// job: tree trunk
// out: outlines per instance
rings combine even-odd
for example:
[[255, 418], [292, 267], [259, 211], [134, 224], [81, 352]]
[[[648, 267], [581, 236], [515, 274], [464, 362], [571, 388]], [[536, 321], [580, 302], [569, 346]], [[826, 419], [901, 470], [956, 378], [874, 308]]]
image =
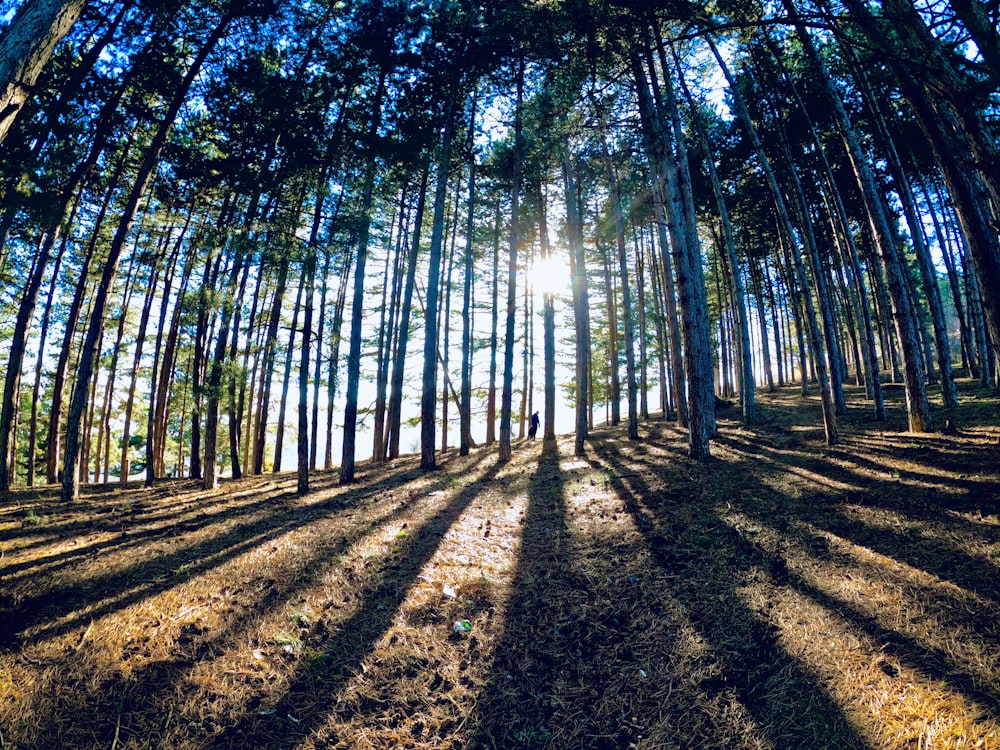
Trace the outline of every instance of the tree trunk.
[[6, 492], [14, 485], [15, 473], [16, 416], [19, 411], [21, 373], [28, 335], [38, 295], [44, 276], [50, 252], [58, 237], [58, 224], [43, 235], [41, 246], [29, 275], [29, 280], [21, 300], [10, 345], [10, 351], [4, 385], [2, 408], [0, 412], [0, 492]]
[[122, 482], [127, 481], [130, 471], [130, 454], [131, 422], [143, 349], [156, 285], [158, 280], [158, 268], [150, 269], [149, 284], [145, 298], [136, 337], [131, 373], [131, 380], [127, 393], [122, 436], [121, 471], [120, 477]]
[[598, 242], [604, 279], [605, 305], [607, 316], [607, 358], [608, 376], [610, 388], [607, 398], [610, 409], [610, 424], [618, 425], [621, 419], [620, 410], [621, 390], [619, 360], [618, 320], [615, 288], [612, 281], [610, 263], [609, 250], [606, 244]]
[[[794, 246], [796, 236], [786, 202], [768, 158], [762, 146], [755, 127], [727, 65], [714, 44], [710, 42], [713, 53], [729, 85], [729, 89], [737, 114], [749, 136], [763, 171], [787, 242], [793, 246], [789, 253], [794, 263], [795, 273], [805, 307], [805, 314], [810, 336], [810, 345], [813, 352], [822, 397], [826, 443], [833, 446], [839, 440], [836, 422], [836, 408], [823, 352], [822, 339], [817, 320], [809, 284], [800, 256]], [[803, 383], [808, 374], [803, 372]], [[808, 223], [808, 215], [803, 219]]]
[[62, 495], [64, 500], [75, 500], [79, 494], [77, 476], [80, 458], [79, 429], [97, 353], [96, 349], [103, 325], [109, 291], [117, 270], [118, 262], [142, 199], [151, 181], [171, 128], [191, 86], [209, 53], [223, 36], [231, 18], [227, 12], [211, 32], [192, 62], [175, 92], [163, 118], [160, 122], [135, 177], [134, 184], [124, 205], [116, 233], [110, 245], [103, 274], [93, 299], [93, 308], [77, 373], [77, 379], [67, 421], [67, 435]]
[[[467, 212], [467, 221], [465, 239], [463, 277], [462, 334], [462, 357], [460, 427], [460, 438], [459, 453], [463, 456], [468, 455], [473, 442], [471, 428], [471, 404], [473, 341], [472, 290], [474, 282], [474, 247], [476, 180], [476, 162], [474, 152], [470, 147]], [[470, 122], [468, 140], [469, 145], [473, 145], [476, 127], [476, 94], [470, 98]]]
[[[650, 71], [648, 79], [638, 58], [633, 61], [634, 74], [641, 97], [649, 101], [642, 109], [649, 109], [654, 139], [660, 143], [660, 153], [655, 157], [664, 176], [665, 207], [674, 231], [672, 249], [685, 342], [685, 371], [688, 394], [689, 455], [693, 458], [707, 458], [710, 454], [710, 440], [715, 432], [715, 400], [711, 338], [699, 242], [695, 223], [689, 170], [682, 128], [672, 86], [668, 81], [661, 85], [652, 62], [652, 52], [647, 48], [647, 65]], [[673, 153], [669, 156], [663, 151], [672, 145]]]
[[[673, 249], [686, 242], [686, 233], [682, 226], [683, 212], [672, 200], [679, 197], [676, 190], [676, 167], [666, 153], [669, 137], [653, 96], [658, 91], [658, 83], [650, 90], [655, 81], [655, 75], [647, 79], [640, 57], [636, 54], [630, 58], [632, 73], [637, 86], [643, 139], [652, 170], [653, 192], [663, 271], [662, 277], [667, 313], [674, 400], [677, 412], [677, 426], [690, 430], [689, 396], [685, 375], [688, 370], [687, 356], [682, 356], [680, 327], [683, 316], [683, 306], [678, 310], [678, 289], [680, 285], [680, 271], [672, 259]], [[678, 281], [675, 287], [674, 270], [678, 271]]]
[[406, 352], [409, 338], [413, 296], [425, 208], [429, 173], [429, 168], [426, 163], [422, 169], [421, 180], [417, 192], [417, 203], [414, 213], [412, 234], [406, 261], [407, 272], [403, 290], [403, 298], [397, 335], [397, 343], [393, 367], [387, 419], [389, 432], [388, 453], [390, 458], [398, 458], [400, 451], [401, 411]]
[[[905, 271], [895, 242], [895, 238], [884, 211], [883, 199], [839, 95], [809, 36], [804, 29], [799, 29], [799, 35], [818, 75], [828, 102], [834, 115], [852, 167], [862, 193], [873, 235], [884, 265], [890, 294], [892, 298], [895, 325], [903, 356], [909, 429], [916, 432], [931, 431], [932, 425], [922, 363], [919, 356], [919, 333], [916, 327], [914, 312], [906, 287]], [[869, 14], [854, 0], [847, 0], [847, 5], [864, 17]]]
[[[799, 176], [799, 168], [795, 163], [787, 139], [787, 135], [783, 126], [779, 123], [776, 128], [779, 147], [787, 165], [787, 170], [796, 200], [791, 205], [797, 208], [800, 231], [803, 238], [821, 321], [831, 391], [836, 413], [842, 415], [846, 413], [840, 350], [836, 338], [836, 329], [831, 298], [823, 261], [820, 255], [813, 222], [811, 209]], [[823, 349], [815, 349], [815, 357], [823, 357]]]
[[190, 479], [203, 479], [203, 470], [201, 458], [202, 447], [201, 430], [202, 409], [204, 398], [205, 374], [208, 351], [209, 323], [209, 289], [214, 288], [219, 274], [222, 261], [222, 253], [214, 261], [210, 251], [206, 257], [201, 286], [198, 293], [198, 313], [194, 339], [190, 382], [191, 380], [192, 403], [191, 412]]
[[343, 255], [337, 298], [335, 303], [331, 331], [331, 340], [329, 364], [327, 383], [327, 396], [328, 408], [327, 415], [324, 468], [328, 470], [333, 469], [333, 423], [334, 405], [338, 381], [341, 335], [346, 298], [353, 258], [353, 253], [348, 250]]
[[[617, 175], [607, 145], [606, 138], [602, 138], [602, 148], [606, 171], [609, 181], [610, 193], [609, 197], [615, 229], [619, 277], [622, 295], [623, 332], [624, 338], [626, 370], [626, 391], [628, 414], [628, 435], [631, 440], [639, 440], [638, 425], [637, 395], [634, 330], [630, 280], [629, 280], [621, 190]], [[616, 404], [619, 397], [616, 392]], [[617, 371], [617, 361], [614, 370]]]
[[439, 331], [437, 323], [438, 303], [445, 224], [445, 213], [451, 156], [452, 141], [454, 133], [455, 93], [451, 92], [445, 108], [443, 130], [438, 157], [429, 259], [423, 359], [421, 405], [421, 469], [432, 470], [436, 468], [435, 440], [437, 356]]
[[[313, 376], [313, 397], [310, 434], [310, 456], [309, 465], [311, 470], [317, 470], [318, 464], [319, 401], [322, 378], [322, 355], [325, 330], [328, 283], [332, 251], [328, 246], [324, 251], [324, 262], [321, 276], [320, 305], [317, 315], [318, 321], [315, 339], [316, 345], [316, 352]], [[332, 402], [327, 408], [332, 411]]]
[[[387, 434], [386, 427], [389, 369], [394, 341], [393, 332], [397, 302], [399, 298], [402, 274], [402, 259], [405, 243], [405, 234], [407, 230], [405, 206], [407, 195], [405, 187], [400, 191], [398, 211], [398, 227], [395, 232], [394, 250], [387, 250], [383, 272], [382, 300], [379, 313], [380, 318], [377, 349], [376, 376], [376, 391], [373, 432], [373, 462], [378, 463], [384, 462], [387, 454], [386, 447]], [[391, 224], [397, 224], [395, 218]]]
[[25, 0], [0, 39], [0, 143], [4, 140], [30, 95], [43, 69], [60, 41], [77, 21], [88, 0]]
[[[35, 484], [36, 457], [37, 447], [38, 407], [41, 396], [41, 380], [45, 362], [45, 349], [59, 274], [67, 243], [67, 239], [64, 235], [53, 268], [40, 328], [38, 352], [35, 368], [34, 384], [32, 392], [33, 396], [30, 409], [28, 448], [29, 463], [27, 471], [27, 485], [32, 488]], [[71, 216], [75, 215], [76, 207], [74, 206]], [[0, 456], [4, 455], [5, 451], [0, 452]], [[68, 224], [72, 225], [72, 217]], [[1, 482], [0, 489], [4, 489]], [[8, 403], [6, 398], [3, 403]]]
[[319, 223], [321, 215], [317, 207], [312, 235], [307, 246], [304, 271], [305, 294], [301, 354], [299, 374], [298, 434], [297, 445], [297, 495], [301, 497], [309, 493], [309, 418], [308, 405], [310, 360], [313, 317], [313, 299], [315, 292], [315, 276], [317, 260], [316, 251]]
[[[733, 230], [726, 199], [715, 164], [715, 158], [697, 115], [695, 101], [680, 75], [682, 89], [686, 96], [701, 144], [715, 197], [722, 229], [721, 244], [728, 260], [729, 281], [732, 289], [734, 310], [739, 335], [736, 339], [739, 367], [738, 378], [744, 425], [752, 425], [756, 420], [755, 385], [750, 342], [749, 313], [744, 282], [739, 267]], [[766, 341], [766, 326], [762, 316], [761, 321], [762, 340]], [[770, 377], [770, 362], [766, 366]], [[765, 356], [769, 357], [765, 349]]]
[[589, 305], [583, 241], [583, 228], [580, 214], [574, 167], [569, 146], [567, 141], [563, 147], [563, 169], [567, 232], [570, 250], [575, 331], [576, 365], [575, 400], [575, 432], [574, 455], [582, 457], [585, 453], [585, 443], [589, 432], [588, 409], [588, 395], [590, 391], [590, 346], [587, 316]]
[[645, 269], [643, 258], [641, 233], [634, 233], [634, 249], [636, 273], [636, 282], [639, 334], [639, 361], [640, 365], [639, 382], [639, 415], [646, 422], [649, 418], [648, 392], [649, 388], [648, 373], [648, 324], [645, 291]]
[[667, 372], [668, 346], [664, 320], [666, 316], [666, 307], [661, 288], [660, 275], [657, 271], [655, 244], [656, 240], [656, 228], [650, 230], [650, 238], [648, 246], [649, 257], [647, 265], [651, 270], [650, 275], [653, 298], [653, 307], [656, 313], [653, 317], [656, 334], [658, 375], [660, 396], [660, 405], [662, 416], [665, 420], [671, 408], [670, 401], [671, 395], [668, 391], [668, 383], [672, 375]]
[[903, 208], [919, 270], [925, 299], [928, 305], [934, 332], [934, 341], [936, 346], [938, 371], [941, 378], [942, 396], [945, 407], [951, 409], [958, 408], [958, 399], [951, 368], [951, 356], [947, 330], [937, 277], [925, 240], [924, 230], [917, 213], [916, 202], [894, 140], [888, 130], [882, 106], [872, 91], [863, 73], [858, 71], [857, 80], [862, 89], [886, 154], [889, 169], [896, 184], [896, 191]]
[[368, 132], [368, 150], [361, 207], [361, 213], [352, 305], [352, 321], [348, 360], [348, 377], [344, 415], [344, 429], [340, 481], [341, 485], [354, 482], [355, 470], [356, 438], [363, 324], [365, 315], [364, 304], [365, 274], [372, 214], [374, 186], [377, 163], [377, 155], [375, 151], [375, 137], [381, 125], [383, 100], [387, 75], [386, 70], [379, 70], [377, 86], [372, 106], [371, 120]]
[[496, 442], [496, 394], [498, 338], [499, 260], [501, 221], [499, 204], [495, 211], [492, 284], [491, 289], [491, 324], [489, 376], [487, 397], [486, 432], [485, 444], [489, 446]]
[[[167, 397], [165, 393], [161, 396], [159, 388], [153, 385], [162, 380], [162, 374], [158, 374], [159, 370], [168, 370], [173, 360], [163, 361], [163, 338], [165, 333], [170, 294], [172, 287], [178, 259], [194, 215], [194, 210], [192, 205], [187, 211], [184, 225], [177, 234], [176, 242], [168, 260], [158, 322], [156, 326], [157, 332], [154, 349], [154, 357], [150, 380], [150, 403], [147, 412], [146, 468], [145, 487], [151, 487], [157, 477], [163, 475], [160, 458], [162, 454], [162, 441], [166, 436], [160, 434], [158, 415], [162, 413], [165, 422], [167, 412], [166, 405], [159, 402]], [[182, 272], [182, 290], [186, 283], [186, 276], [189, 264], [186, 258]], [[183, 291], [176, 299], [179, 308]]]
[[502, 389], [498, 460], [502, 463], [512, 459], [511, 437], [512, 429], [512, 410], [513, 368], [515, 341], [515, 326], [518, 248], [520, 240], [520, 198], [523, 162], [522, 121], [525, 58], [521, 57], [518, 64], [514, 136], [513, 177], [511, 191], [511, 211], [509, 241], [507, 294], [503, 384]]
[[268, 415], [271, 397], [278, 333], [286, 289], [290, 262], [287, 252], [283, 252], [279, 262], [278, 275], [268, 320], [267, 333], [264, 340], [264, 349], [260, 365], [262, 377], [260, 392], [257, 394], [256, 427], [253, 443], [253, 459], [251, 471], [255, 476], [264, 472], [264, 459], [267, 436]]
[[281, 472], [285, 424], [286, 424], [287, 405], [291, 376], [294, 360], [296, 332], [298, 328], [298, 320], [305, 283], [304, 273], [299, 281], [295, 299], [283, 371], [281, 392], [279, 402], [279, 411], [276, 426], [276, 432], [272, 473]]
[[[544, 415], [543, 440], [555, 440], [556, 379], [555, 377], [556, 365], [555, 315], [554, 292], [546, 291], [543, 298], [543, 342], [544, 376]], [[547, 216], [547, 196], [543, 186], [539, 184], [539, 223], [540, 247], [543, 259], [552, 257], [552, 249], [549, 243]]]
[[458, 206], [460, 199], [459, 191], [455, 190], [455, 203], [452, 214], [451, 223], [451, 238], [449, 244], [447, 270], [442, 280], [441, 289], [443, 301], [443, 308], [439, 306], [439, 328], [443, 334], [443, 341], [440, 346], [442, 371], [444, 376], [442, 380], [441, 403], [441, 449], [443, 453], [448, 447], [448, 435], [449, 409], [448, 388], [450, 353], [450, 331], [452, 281], [454, 272], [456, 239], [458, 220]]

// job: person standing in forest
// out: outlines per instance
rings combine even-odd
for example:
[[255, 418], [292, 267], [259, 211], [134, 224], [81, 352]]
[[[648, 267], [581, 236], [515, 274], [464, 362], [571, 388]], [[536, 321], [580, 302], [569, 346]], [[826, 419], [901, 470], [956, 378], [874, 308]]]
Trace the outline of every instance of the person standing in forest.
[[535, 411], [531, 416], [530, 421], [530, 425], [528, 435], [529, 439], [534, 440], [536, 437], [537, 431], [540, 423], [539, 412]]

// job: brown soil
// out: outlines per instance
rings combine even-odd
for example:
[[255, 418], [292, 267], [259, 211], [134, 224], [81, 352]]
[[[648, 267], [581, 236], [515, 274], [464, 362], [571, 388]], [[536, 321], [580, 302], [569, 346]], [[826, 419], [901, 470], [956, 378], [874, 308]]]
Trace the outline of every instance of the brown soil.
[[858, 749], [1000, 748], [1000, 418], [997, 399], [966, 381], [954, 435], [906, 433], [897, 391], [889, 424], [871, 423], [861, 394], [853, 390], [838, 447], [825, 447], [818, 400], [789, 389], [759, 395], [762, 423], [743, 429], [734, 409], [723, 409], [711, 460], [688, 460], [684, 434], [662, 420], [641, 425], [642, 441], [630, 443], [619, 429], [598, 430], [581, 458], [572, 456], [572, 441], [516, 443], [514, 461], [502, 466], [488, 449], [466, 458], [445, 454], [440, 471], [421, 473], [409, 457], [388, 467], [362, 466], [358, 483], [341, 489], [332, 474], [316, 474], [311, 495], [299, 499], [292, 474], [236, 481], [208, 493], [192, 482], [90, 489], [76, 505], [61, 505], [54, 490], [16, 491], [0, 503], [0, 748], [681, 748]]

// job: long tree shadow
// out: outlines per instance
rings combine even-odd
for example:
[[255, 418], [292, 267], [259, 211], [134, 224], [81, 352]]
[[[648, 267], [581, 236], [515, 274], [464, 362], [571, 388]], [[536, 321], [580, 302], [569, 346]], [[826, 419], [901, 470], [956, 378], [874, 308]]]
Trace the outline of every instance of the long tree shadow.
[[398, 548], [392, 562], [381, 571], [373, 588], [363, 592], [363, 602], [354, 614], [328, 634], [321, 634], [309, 643], [312, 649], [323, 653], [323, 658], [303, 662], [278, 702], [266, 711], [247, 714], [233, 726], [223, 730], [212, 743], [213, 748], [270, 748], [290, 746], [302, 741], [322, 726], [336, 702], [338, 695], [360, 668], [365, 657], [392, 624], [400, 607], [421, 571], [437, 550], [442, 539], [450, 528], [497, 473], [500, 466], [493, 464], [460, 491], [421, 526], [410, 530]]
[[847, 602], [833, 597], [793, 573], [788, 576], [787, 583], [800, 593], [841, 617], [860, 631], [870, 636], [872, 641], [882, 644], [883, 652], [916, 669], [925, 676], [957, 690], [994, 717], [1000, 717], [1000, 693], [995, 685], [989, 685], [988, 681], [995, 681], [994, 675], [970, 674], [968, 666], [957, 662], [955, 654], [939, 647], [935, 647], [880, 624], [872, 615]]
[[[633, 467], [601, 460], [563, 458], [551, 450], [543, 453], [532, 481], [511, 597], [504, 611], [504, 631], [494, 647], [492, 674], [467, 725], [474, 730], [468, 739], [468, 748], [546, 748], [591, 749], [694, 747], [758, 748], [772, 739], [774, 748], [868, 748], [819, 688], [786, 656], [765, 670], [750, 663], [760, 650], [781, 651], [763, 632], [726, 630], [728, 618], [739, 604], [733, 580], [712, 583], [709, 592], [693, 581], [673, 582], [681, 571], [669, 561], [681, 558], [668, 535], [660, 534], [664, 518], [646, 510], [638, 491], [625, 482], [638, 475]], [[750, 692], [758, 679], [778, 683], [797, 676], [811, 689], [798, 693], [781, 717], [788, 725], [801, 723], [804, 709], [823, 710], [824, 733], [811, 728], [764, 727], [763, 733], [728, 696], [739, 668]], [[726, 533], [715, 529], [703, 553], [710, 556]], [[717, 648], [723, 650], [723, 674], [711, 673]], [[686, 575], [712, 576], [712, 565], [702, 569], [693, 562]], [[732, 635], [744, 638], [733, 653], [725, 653]], [[627, 443], [629, 449], [643, 450], [640, 444]], [[720, 589], [729, 595], [719, 600]]]
[[[253, 512], [254, 520], [232, 525], [219, 535], [159, 556], [143, 558], [136, 554], [136, 561], [127, 567], [89, 580], [86, 588], [69, 583], [45, 590], [38, 597], [16, 600], [16, 607], [0, 623], [0, 646], [13, 644], [20, 632], [33, 627], [32, 638], [50, 637], [68, 632], [85, 620], [95, 619], [177, 586], [241, 554], [282, 535], [311, 523], [318, 519], [347, 509], [354, 503], [376, 493], [393, 491], [421, 475], [417, 469], [392, 475], [372, 485], [357, 486], [303, 509], [281, 501], [295, 499], [293, 494], [268, 498], [205, 517], [187, 531], [197, 530], [197, 524], [237, 518]], [[395, 511], [400, 512], [410, 501], [405, 499]]]
[[[178, 635], [173, 652], [168, 658], [150, 661], [141, 668], [116, 676], [96, 693], [92, 690], [62, 690], [59, 695], [61, 701], [75, 701], [78, 705], [62, 706], [60, 715], [72, 715], [82, 710], [99, 717], [86, 730], [91, 732], [97, 729], [104, 744], [111, 743], [119, 725], [162, 726], [162, 706], [173, 704], [189, 687], [185, 687], [200, 663], [211, 660], [234, 648], [245, 648], [246, 629], [265, 613], [295, 600], [321, 582], [331, 567], [342, 565], [348, 548], [380, 527], [390, 524], [405, 510], [402, 506], [395, 506], [338, 540], [332, 540], [290, 576], [273, 569], [254, 584], [256, 599], [238, 611], [229, 613], [224, 629], [211, 631], [211, 638], [204, 636], [197, 624], [184, 627]], [[414, 548], [400, 547], [384, 559], [383, 584], [373, 592], [358, 592], [358, 598], [365, 598], [365, 605], [351, 621], [356, 635], [360, 626], [370, 625], [372, 610], [380, 617], [388, 611], [395, 587], [393, 583], [401, 570], [409, 574], [408, 554], [415, 565], [416, 548], [422, 555], [428, 544], [434, 546], [460, 511], [461, 503], [452, 502], [442, 509], [423, 527], [414, 530], [414, 536], [422, 540]], [[37, 747], [73, 746], [72, 729], [44, 721], [40, 735], [31, 739]], [[318, 675], [349, 674], [352, 668], [348, 660], [336, 662], [332, 643], [316, 647], [329, 650], [319, 662], [310, 662], [306, 670], [315, 668]], [[273, 727], [256, 727], [239, 740], [228, 734], [210, 740], [211, 746], [239, 748], [252, 746], [250, 738], [260, 731], [271, 732]], [[223, 731], [216, 721], [203, 725], [192, 725], [187, 734], [202, 743]], [[407, 506], [433, 496], [443, 488], [442, 481], [437, 481], [409, 495]], [[280, 717], [283, 722], [291, 711], [301, 713], [301, 702], [294, 686], [281, 704], [285, 711]], [[465, 470], [472, 471], [488, 456], [485, 452], [474, 457]], [[274, 706], [261, 715], [246, 719], [251, 723], [268, 722], [263, 717], [277, 711]], [[261, 709], [261, 695], [255, 694], [246, 709]], [[350, 634], [344, 638], [345, 648], [356, 646]], [[258, 738], [261, 747], [273, 747], [269, 740]], [[370, 486], [357, 490], [369, 495]], [[206, 598], [218, 592], [205, 591]], [[323, 519], [314, 515], [313, 522]]]
[[475, 712], [468, 724], [475, 729], [469, 740], [469, 748], [490, 747], [510, 748], [529, 746], [532, 740], [548, 740], [556, 711], [550, 697], [556, 682], [567, 678], [565, 671], [568, 666], [558, 661], [567, 651], [565, 639], [581, 637], [584, 623], [575, 622], [567, 628], [567, 619], [575, 620], [575, 613], [566, 611], [566, 603], [550, 593], [564, 590], [564, 581], [552, 581], [570, 574], [571, 568], [568, 531], [562, 505], [565, 478], [561, 469], [557, 444], [550, 440], [544, 442], [537, 466], [529, 482], [529, 495], [522, 523], [520, 549], [510, 597], [504, 612], [504, 633], [494, 648], [494, 660], [490, 682], [482, 692]]
[[[746, 439], [721, 434], [716, 440], [747, 462], [755, 461], [753, 472], [777, 477], [795, 468], [805, 469], [818, 476], [850, 484], [857, 489], [847, 493], [832, 491], [817, 480], [813, 492], [816, 501], [799, 506], [801, 519], [864, 546], [955, 583], [968, 590], [1000, 601], [1000, 585], [997, 564], [985, 559], [976, 559], [947, 540], [912, 531], [906, 525], [935, 524], [948, 528], [959, 526], [978, 537], [982, 545], [992, 545], [1000, 541], [996, 528], [986, 525], [971, 526], [951, 513], [956, 506], [964, 508], [967, 502], [942, 497], [931, 490], [900, 490], [899, 484], [892, 478], [884, 479], [858, 471], [848, 470], [841, 464], [797, 454], [777, 454]], [[876, 512], [888, 511], [897, 522], [885, 528], [874, 527], [845, 512], [845, 504], [863, 506]], [[974, 507], [988, 512], [996, 509], [996, 504], [978, 493], [970, 492], [969, 501], [979, 498]], [[862, 466], [867, 466], [864, 458], [841, 449], [827, 453]]]
[[[670, 594], [683, 606], [689, 620], [708, 644], [721, 668], [721, 674], [706, 680], [703, 688], [709, 691], [732, 690], [773, 747], [862, 749], [871, 747], [845, 716], [841, 707], [803, 666], [784, 649], [773, 630], [755, 616], [737, 590], [753, 567], [774, 568], [780, 574], [780, 564], [764, 555], [732, 528], [719, 522], [711, 498], [714, 493], [704, 491], [721, 481], [725, 467], [715, 459], [702, 466], [686, 462], [685, 470], [673, 463], [638, 471], [622, 457], [618, 443], [612, 439], [593, 440], [594, 466], [610, 472], [610, 481], [643, 532], [655, 564], [671, 576]], [[661, 497], [660, 486], [685, 494], [685, 500]]]

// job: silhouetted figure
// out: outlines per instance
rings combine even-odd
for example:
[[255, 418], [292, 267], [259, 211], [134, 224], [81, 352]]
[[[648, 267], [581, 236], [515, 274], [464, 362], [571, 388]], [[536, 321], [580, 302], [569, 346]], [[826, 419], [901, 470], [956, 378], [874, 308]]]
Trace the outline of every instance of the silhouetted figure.
[[540, 422], [539, 416], [539, 412], [535, 411], [531, 416], [530, 421], [530, 425], [528, 435], [529, 439], [533, 440], [535, 439]]

